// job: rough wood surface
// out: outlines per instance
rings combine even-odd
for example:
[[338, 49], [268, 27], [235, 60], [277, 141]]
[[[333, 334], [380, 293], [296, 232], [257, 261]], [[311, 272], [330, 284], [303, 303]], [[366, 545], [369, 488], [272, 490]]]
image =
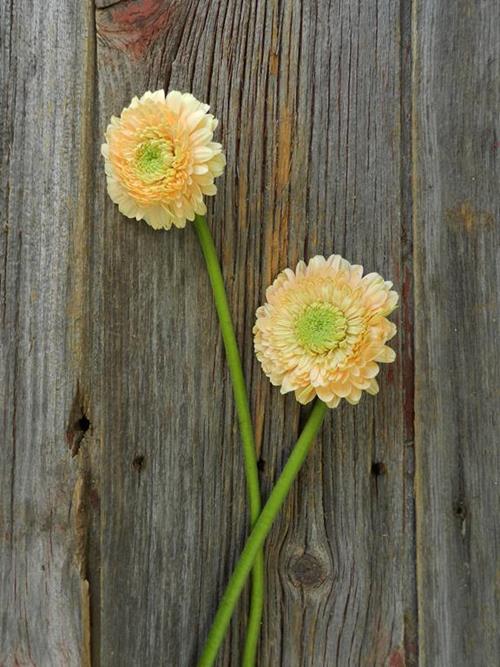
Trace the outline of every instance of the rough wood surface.
[[77, 395], [79, 310], [70, 293], [77, 274], [73, 247], [82, 223], [82, 202], [87, 193], [84, 156], [89, 142], [86, 119], [87, 80], [93, 78], [93, 17], [83, 3], [36, 3], [29, 10], [21, 3], [0, 3], [1, 55], [1, 123], [0, 128], [2, 225], [0, 247], [1, 338], [0, 363], [0, 430], [2, 462], [0, 468], [0, 664], [5, 667], [32, 665], [84, 665], [88, 646], [88, 588], [85, 563], [85, 543], [79, 462], [71, 457], [66, 436], [76, 448], [81, 432], [78, 422], [82, 414]]
[[417, 558], [420, 652], [423, 664], [486, 667], [497, 664], [500, 650], [498, 581], [500, 536], [499, 399], [498, 292], [500, 284], [499, 116], [500, 102], [500, 5], [496, 2], [439, 4], [428, 0], [418, 4], [414, 22], [414, 86], [415, 156], [414, 205], [416, 296], [416, 431]]
[[[494, 2], [445, 10], [426, 0], [411, 11], [411, 3], [306, 0], [157, 0], [102, 0], [57, 4], [52, 0], [30, 12], [14, 4], [2, 7], [2, 192], [5, 221], [2, 233], [2, 433], [6, 433], [0, 490], [1, 552], [0, 665], [193, 666], [248, 528], [241, 452], [224, 354], [202, 258], [192, 229], [158, 232], [122, 217], [107, 196], [99, 148], [108, 119], [142, 91], [161, 87], [189, 90], [212, 105], [229, 163], [208, 216], [222, 260], [252, 400], [264, 494], [271, 489], [308, 412], [270, 386], [253, 356], [251, 331], [255, 312], [276, 272], [303, 257], [337, 252], [393, 280], [403, 300], [396, 315], [398, 362], [383, 371], [380, 396], [332, 412], [266, 546], [267, 600], [258, 664], [265, 667], [490, 665], [494, 640], [494, 548], [499, 544], [492, 513], [499, 495], [494, 476], [491, 406], [494, 402], [494, 246], [496, 201], [494, 111], [498, 109], [498, 47], [494, 32]], [[247, 604], [243, 598], [217, 664], [239, 665]], [[414, 406], [413, 273], [417, 275], [417, 399]], [[418, 443], [417, 506], [413, 491], [415, 435]]]

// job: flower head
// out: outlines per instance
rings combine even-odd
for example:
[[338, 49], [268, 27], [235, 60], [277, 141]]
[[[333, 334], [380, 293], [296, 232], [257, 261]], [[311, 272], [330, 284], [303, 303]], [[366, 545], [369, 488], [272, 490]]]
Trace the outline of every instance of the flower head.
[[378, 384], [375, 378], [379, 371], [378, 362], [392, 362], [395, 358], [395, 352], [384, 344], [396, 334], [396, 326], [386, 318], [395, 309], [398, 299], [397, 292], [391, 291], [392, 283], [385, 281], [378, 273], [370, 273], [363, 277], [363, 268], [350, 263], [338, 255], [333, 255], [326, 259], [320, 255], [312, 258], [307, 265], [301, 260], [294, 271], [286, 268], [266, 291], [267, 303], [257, 310], [257, 319], [254, 328], [256, 354], [266, 374], [274, 385], [281, 385], [281, 393], [294, 391], [298, 401], [304, 405], [317, 396], [332, 408], [337, 407], [342, 397], [354, 405], [359, 402], [363, 389], [372, 395], [378, 393]]
[[187, 220], [193, 220], [196, 213], [203, 216], [206, 212], [203, 196], [216, 194], [214, 179], [223, 172], [225, 160], [221, 144], [211, 141], [218, 122], [208, 111], [209, 106], [198, 101], [191, 94], [172, 91], [166, 96], [162, 89], [155, 92], [147, 92], [139, 99], [135, 96], [130, 105], [122, 111], [120, 118], [112, 117], [106, 132], [106, 143], [102, 145], [101, 152], [104, 157], [109, 195], [125, 216], [139, 220], [143, 219], [155, 229], [185, 226]]

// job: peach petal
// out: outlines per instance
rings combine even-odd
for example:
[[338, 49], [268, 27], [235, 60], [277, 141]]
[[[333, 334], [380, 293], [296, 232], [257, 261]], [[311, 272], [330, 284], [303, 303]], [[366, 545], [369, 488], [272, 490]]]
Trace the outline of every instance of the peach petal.
[[209, 113], [209, 106], [200, 102], [190, 94], [172, 90], [167, 96], [163, 90], [145, 92], [140, 98], [134, 97], [129, 106], [123, 110], [119, 118], [112, 116], [105, 135], [106, 141], [100, 148], [104, 159], [109, 195], [125, 216], [139, 220], [143, 219], [155, 229], [169, 229], [172, 225], [182, 227], [197, 214], [203, 215], [207, 210], [202, 196], [213, 196], [216, 192], [214, 181], [224, 170], [225, 160], [220, 143], [212, 141], [213, 131], [217, 126], [217, 120]]
[[[298, 262], [295, 271], [288, 268], [281, 272], [266, 292], [266, 303], [257, 310], [257, 319], [253, 329], [255, 350], [264, 371], [274, 384], [279, 384], [283, 393], [294, 390], [297, 400], [302, 403], [308, 402], [317, 396], [330, 407], [336, 407], [342, 398], [355, 405], [360, 400], [363, 391], [373, 394], [378, 393], [378, 384], [375, 378], [379, 372], [378, 360], [386, 363], [394, 360], [395, 352], [384, 344], [396, 333], [396, 326], [386, 318], [397, 304], [397, 293], [391, 290], [392, 284], [374, 272], [363, 277], [361, 265], [352, 265], [337, 254], [327, 258], [314, 256], [307, 264], [303, 261]], [[297, 322], [308, 307], [320, 314], [319, 329], [299, 329]], [[320, 335], [319, 342], [310, 347], [303, 340], [304, 331], [314, 337]], [[321, 313], [342, 313], [330, 316], [323, 321]], [[329, 334], [328, 326], [338, 327]], [[339, 328], [339, 322], [345, 322], [345, 328]], [[327, 326], [323, 335], [321, 326]]]

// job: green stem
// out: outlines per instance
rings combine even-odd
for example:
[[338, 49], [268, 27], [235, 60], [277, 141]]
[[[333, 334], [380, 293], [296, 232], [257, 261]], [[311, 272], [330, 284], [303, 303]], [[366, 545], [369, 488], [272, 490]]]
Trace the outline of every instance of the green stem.
[[[204, 216], [196, 216], [194, 225], [205, 260], [212, 288], [232, 383], [242, 442], [251, 523], [252, 527], [260, 514], [261, 500], [254, 435], [245, 381], [220, 266], [212, 236]], [[253, 667], [255, 659], [260, 630], [264, 600], [264, 563], [263, 550], [257, 552], [252, 574], [252, 587], [246, 639], [243, 657], [243, 667]]]
[[292, 484], [297, 476], [323, 420], [328, 407], [322, 402], [317, 400], [305, 426], [286, 464], [249, 536], [224, 593], [206, 642], [198, 667], [212, 667], [228, 626], [235, 607], [256, 556], [261, 549], [274, 521], [286, 498]]

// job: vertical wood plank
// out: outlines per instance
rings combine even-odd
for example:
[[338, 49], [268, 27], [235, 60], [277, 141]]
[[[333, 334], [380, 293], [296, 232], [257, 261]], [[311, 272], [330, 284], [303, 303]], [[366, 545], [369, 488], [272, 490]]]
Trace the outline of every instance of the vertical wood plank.
[[499, 236], [499, 159], [500, 59], [498, 33], [500, 6], [495, 1], [440, 3], [424, 0], [416, 4], [414, 23], [414, 75], [415, 171], [414, 176], [416, 299], [416, 405], [418, 558], [420, 649], [423, 665], [486, 666], [498, 663], [498, 551], [499, 541], [498, 377], [500, 373], [498, 344]]
[[88, 105], [93, 79], [93, 12], [89, 3], [9, 3], [0, 4], [0, 22], [2, 37], [0, 121], [1, 188], [0, 273], [1, 314], [0, 351], [0, 434], [2, 454], [0, 477], [0, 664], [9, 667], [16, 665], [88, 665], [88, 585], [85, 566], [85, 508], [80, 456], [72, 459], [69, 444], [77, 451], [86, 430], [78, 424], [83, 412], [77, 391], [81, 345], [76, 265], [82, 261], [76, 238], [85, 218], [88, 128], [92, 121]]
[[[412, 621], [412, 598], [406, 607], [405, 577], [412, 564], [404, 561], [405, 489], [404, 463], [405, 437], [402, 413], [402, 356], [397, 366], [381, 376], [382, 393], [375, 401], [365, 400], [356, 408], [345, 406], [333, 412], [320, 446], [315, 450], [268, 545], [268, 565], [270, 573], [270, 611], [266, 620], [264, 645], [268, 664], [313, 665], [383, 665], [405, 658], [405, 620]], [[293, 142], [287, 212], [288, 252], [280, 267], [304, 255], [335, 251], [393, 278], [401, 292], [404, 269], [401, 208], [402, 150], [400, 59], [402, 16], [394, 5], [347, 2], [320, 6], [316, 11], [304, 3], [300, 9], [287, 5], [276, 20], [291, 40], [281, 44], [281, 67], [289, 67], [296, 34], [302, 35], [292, 137], [307, 137], [305, 154], [300, 158], [300, 146]], [[264, 386], [259, 392], [273, 396], [264, 443], [264, 458], [272, 463], [270, 480], [280, 468], [298, 432], [290, 434], [289, 415], [299, 413], [291, 398], [283, 399]], [[406, 660], [411, 665], [414, 659], [410, 640]], [[271, 427], [275, 414], [282, 412], [282, 422]], [[281, 453], [276, 444], [277, 438], [285, 442]]]
[[[264, 377], [253, 356], [251, 331], [255, 311], [276, 272], [302, 257], [336, 251], [394, 280], [399, 291], [405, 278], [408, 238], [402, 222], [406, 126], [401, 101], [402, 53], [407, 22], [392, 3], [271, 1], [256, 3], [225, 0], [193, 3], [124, 1], [117, 4], [99, 3], [96, 14], [98, 110], [96, 144], [109, 121], [136, 93], [159, 87], [186, 89], [213, 105], [229, 164], [208, 214], [223, 264], [249, 383], [266, 493], [285, 461], [305, 415], [290, 397], [283, 399]], [[93, 640], [94, 654], [104, 664], [194, 664], [247, 529], [245, 493], [240, 446], [222, 347], [203, 264], [192, 230], [161, 232], [122, 218], [106, 196], [102, 164], [96, 154], [94, 191], [96, 203], [91, 235], [90, 391], [92, 424], [101, 447], [91, 470], [99, 470], [99, 522], [91, 537], [89, 566], [94, 617], [99, 625]], [[407, 425], [403, 418], [403, 380], [410, 368], [406, 358], [383, 374], [381, 396], [332, 412], [319, 442], [270, 538], [267, 546], [268, 600], [258, 664], [311, 665], [358, 665], [415, 664], [411, 510], [407, 510]], [[246, 606], [241, 604], [218, 664], [233, 665], [239, 661]], [[400, 326], [408, 312], [398, 312]], [[92, 581], [101, 582], [92, 595]]]
[[[405, 581], [412, 579], [412, 551], [405, 541], [411, 542], [412, 520], [406, 506], [406, 445], [406, 430], [403, 415], [403, 379], [407, 363], [400, 350], [399, 364], [382, 374], [382, 391], [375, 401], [365, 400], [357, 407], [343, 406], [332, 413], [321, 442], [313, 453], [268, 544], [269, 608], [265, 623], [263, 664], [310, 665], [362, 665], [415, 664], [415, 629], [414, 594]], [[402, 222], [403, 197], [401, 190], [406, 168], [403, 142], [401, 53], [408, 21], [395, 5], [345, 2], [324, 4], [315, 9], [308, 4], [281, 5], [275, 20], [282, 33], [280, 60], [284, 78], [293, 82], [288, 90], [280, 88], [276, 108], [284, 108], [287, 95], [293, 112], [290, 154], [290, 177], [286, 192], [289, 204], [284, 212], [282, 191], [278, 206], [265, 222], [288, 245], [279, 260], [281, 268], [303, 256], [335, 251], [393, 279], [399, 292], [403, 286], [407, 246]], [[268, 387], [259, 387], [263, 405], [271, 398], [263, 444], [263, 457], [272, 466], [266, 478], [268, 485], [282, 465], [303, 421], [291, 396], [285, 400]], [[402, 310], [398, 322], [401, 332], [397, 343], [402, 347], [404, 325], [411, 328]], [[297, 35], [301, 35], [296, 74], [292, 65]], [[296, 432], [290, 432], [290, 416], [296, 414]], [[261, 296], [267, 281], [261, 281]]]

